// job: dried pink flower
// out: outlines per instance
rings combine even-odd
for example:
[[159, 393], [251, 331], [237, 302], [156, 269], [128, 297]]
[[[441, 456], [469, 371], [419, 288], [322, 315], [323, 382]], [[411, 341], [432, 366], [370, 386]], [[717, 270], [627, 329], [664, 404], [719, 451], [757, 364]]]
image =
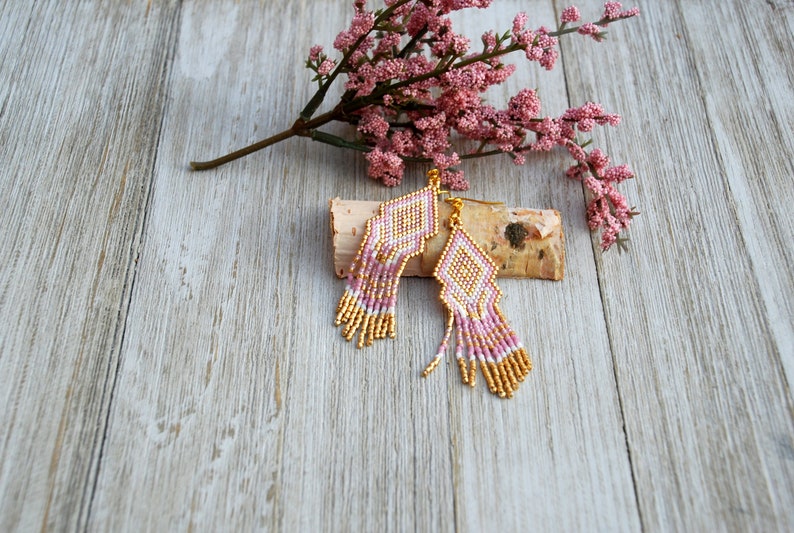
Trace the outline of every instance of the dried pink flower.
[[309, 55], [309, 60], [315, 62], [319, 60], [320, 55], [323, 51], [323, 47], [319, 45], [314, 45], [316, 46], [311, 47]]
[[604, 10], [603, 17], [605, 19], [613, 20], [618, 18], [622, 9], [622, 4], [619, 2], [606, 2], [604, 6]]
[[369, 152], [365, 156], [369, 163], [368, 175], [372, 178], [382, 180], [385, 185], [390, 186], [396, 186], [401, 182], [404, 170], [404, 163], [401, 157], [397, 154], [393, 152], [383, 151], [379, 148], [375, 148]]
[[577, 22], [581, 16], [579, 10], [576, 6], [569, 6], [563, 10], [562, 14], [560, 19], [562, 23], [570, 23]]
[[621, 2], [605, 2], [603, 18], [612, 21], [633, 17], [639, 15], [639, 8], [635, 7], [628, 10], [623, 10]]
[[577, 30], [579, 34], [591, 37], [598, 42], [604, 40], [603, 33], [596, 24], [589, 22], [580, 26]]
[[329, 59], [325, 59], [320, 65], [317, 71], [319, 75], [326, 76], [332, 71], [335, 66], [335, 62]]
[[[576, 32], [599, 41], [604, 39], [603, 27], [612, 22], [639, 14], [636, 8], [625, 10], [619, 2], [606, 2], [601, 20], [579, 24], [582, 15], [574, 5], [562, 10], [559, 28], [528, 28], [529, 18], [526, 13], [516, 14], [509, 32], [487, 31], [482, 36], [482, 49], [472, 51], [472, 42], [454, 31], [449, 14], [460, 9], [489, 7], [491, 0], [385, 0], [385, 9], [369, 10], [366, 0], [355, 0], [353, 17], [348, 27], [337, 35], [332, 46], [342, 55], [337, 59], [328, 58], [319, 44], [310, 49], [306, 66], [315, 72], [319, 88], [290, 129], [252, 146], [257, 149], [293, 136], [306, 136], [322, 142], [366, 152], [369, 176], [393, 187], [401, 182], [406, 161], [432, 162], [440, 171], [442, 183], [454, 191], [468, 188], [469, 184], [459, 167], [464, 159], [507, 153], [515, 164], [524, 164], [528, 153], [564, 147], [576, 162], [565, 174], [582, 182], [592, 197], [587, 206], [588, 225], [602, 231], [602, 247], [612, 245], [633, 215], [615, 186], [634, 175], [626, 165], [609, 166], [609, 157], [596, 147], [588, 153], [576, 135], [591, 132], [598, 126], [616, 126], [621, 118], [593, 102], [569, 109], [558, 117], [541, 116], [541, 102], [536, 90], [525, 88], [510, 97], [504, 110], [485, 103], [481, 97], [491, 87], [502, 84], [517, 68], [502, 61], [506, 55], [516, 52], [550, 71], [558, 60], [558, 37]], [[340, 76], [346, 77], [344, 94], [333, 109], [315, 117], [331, 86]], [[331, 121], [347, 122], [356, 126], [356, 137], [350, 141], [318, 129]], [[209, 168], [252, 151], [245, 149], [210, 162], [193, 164], [195, 168]]]

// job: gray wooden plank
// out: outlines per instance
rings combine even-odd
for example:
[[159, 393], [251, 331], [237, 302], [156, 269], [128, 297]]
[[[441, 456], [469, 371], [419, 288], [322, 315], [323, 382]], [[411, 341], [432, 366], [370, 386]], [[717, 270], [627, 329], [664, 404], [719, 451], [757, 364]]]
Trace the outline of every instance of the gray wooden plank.
[[175, 5], [156, 6], [85, 3], [70, 5], [4, 2], [0, 19], [2, 27], [0, 109], [0, 153], [2, 157], [0, 213], [0, 401], [0, 530], [77, 529], [86, 519], [98, 463], [139, 234], [148, 193], [163, 100], [163, 69], [171, 43]]
[[601, 284], [643, 525], [648, 530], [788, 530], [792, 529], [794, 484], [792, 403], [786, 373], [790, 375], [792, 274], [790, 266], [792, 218], [790, 212], [791, 140], [774, 133], [790, 121], [791, 39], [790, 13], [767, 4], [684, 2], [643, 4], [641, 19], [612, 30], [609, 51], [598, 52], [579, 42], [565, 50], [578, 60], [565, 63], [572, 99], [597, 92], [608, 106], [625, 111], [621, 133], [609, 135], [609, 151], [630, 160], [641, 179], [627, 185], [643, 212], [632, 228], [633, 251], [627, 255], [608, 254], [598, 259]]
[[731, 207], [739, 226], [767, 320], [788, 383], [794, 383], [794, 244], [794, 220], [788, 207], [794, 203], [792, 180], [794, 173], [794, 141], [787, 131], [794, 122], [794, 46], [794, 4], [776, 6], [770, 3], [761, 9], [741, 3], [729, 10], [723, 4], [712, 14], [710, 6], [696, 4], [687, 8], [687, 21], [713, 17], [722, 24], [725, 32], [742, 36], [742, 43], [739, 47], [714, 46], [713, 41], [703, 38], [691, 23], [687, 29], [700, 83], [703, 88], [703, 99], [714, 141], [734, 203]]
[[[505, 295], [502, 308], [534, 356], [535, 368], [511, 402], [490, 402], [486, 390], [478, 389], [475, 394], [460, 385], [455, 366], [448, 368], [453, 428], [461, 465], [456, 471], [456, 525], [461, 532], [495, 529], [553, 531], [597, 530], [624, 531], [638, 530], [639, 522], [607, 334], [589, 234], [584, 217], [584, 200], [579, 185], [565, 178], [564, 171], [572, 162], [564, 151], [533, 156], [524, 168], [502, 159], [482, 159], [472, 168], [472, 176], [483, 176], [466, 195], [525, 206], [552, 207], [562, 212], [566, 238], [566, 277], [561, 283], [499, 280]], [[543, 114], [558, 115], [575, 102], [569, 102], [562, 64], [549, 73], [519, 57], [514, 58], [519, 70], [509, 84], [511, 94], [523, 87], [537, 88], [544, 104]], [[469, 27], [509, 28], [515, 12], [527, 11], [531, 27], [555, 25], [556, 13], [546, 2], [519, 2], [498, 7], [496, 20], [475, 12]], [[597, 144], [603, 133], [593, 134]]]
[[[417, 166], [399, 191], [385, 189], [367, 179], [360, 156], [295, 139], [210, 173], [188, 173], [186, 161], [238, 146], [289, 125], [311, 92], [301, 62], [312, 43], [328, 44], [351, 16], [347, 2], [284, 2], [262, 4], [185, 3], [183, 10], [171, 95], [158, 151], [151, 203], [120, 361], [119, 375], [90, 524], [93, 529], [219, 529], [481, 530], [489, 525], [515, 527], [637, 529], [639, 524], [609, 345], [579, 188], [561, 178], [565, 163], [556, 154], [524, 169], [496, 158], [467, 167], [474, 180], [471, 195], [523, 205], [562, 208], [569, 237], [569, 276], [563, 283], [507, 282], [503, 309], [532, 350], [538, 366], [510, 403], [494, 398], [480, 386], [473, 391], [462, 385], [449, 361], [425, 381], [418, 376], [443, 335], [443, 317], [432, 280], [410, 280], [401, 286], [398, 338], [361, 352], [343, 341], [330, 322], [343, 284], [333, 276], [326, 203], [331, 196], [384, 200], [424, 183], [423, 168]], [[553, 21], [547, 2], [506, 2], [465, 18], [474, 35], [493, 26], [508, 28], [514, 12], [531, 7], [539, 13], [539, 23]], [[551, 114], [566, 108], [561, 71], [547, 77], [530, 68], [513, 82], [547, 86]], [[312, 32], [301, 30], [311, 20]]]
[[[323, 505], [324, 492], [338, 483], [334, 472], [348, 472], [355, 455], [329, 460], [334, 435], [348, 436], [349, 425], [336, 422], [335, 404], [359, 398], [360, 386], [353, 381], [354, 396], [342, 396], [332, 388], [333, 348], [328, 342], [331, 282], [327, 201], [335, 189], [357, 186], [343, 164], [350, 156], [294, 140], [215, 172], [191, 173], [186, 162], [288, 127], [311, 89], [301, 63], [316, 37], [300, 30], [303, 20], [328, 21], [315, 27], [319, 35], [343, 25], [347, 12], [310, 3], [231, 4], [185, 3], [173, 76], [173, 96], [164, 127], [145, 242], [123, 354], [119, 382], [92, 522], [96, 529], [117, 529], [137, 523], [153, 529], [185, 529], [193, 525], [208, 529], [307, 528], [333, 512]], [[140, 456], [148, 460], [138, 468]]]

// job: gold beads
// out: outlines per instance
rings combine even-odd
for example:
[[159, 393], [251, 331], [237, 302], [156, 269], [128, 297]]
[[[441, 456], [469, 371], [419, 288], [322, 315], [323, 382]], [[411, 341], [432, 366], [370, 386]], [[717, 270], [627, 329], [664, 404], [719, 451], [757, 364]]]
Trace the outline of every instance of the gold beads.
[[441, 360], [441, 356], [437, 355], [427, 366], [422, 373], [422, 377], [427, 377], [439, 364]]

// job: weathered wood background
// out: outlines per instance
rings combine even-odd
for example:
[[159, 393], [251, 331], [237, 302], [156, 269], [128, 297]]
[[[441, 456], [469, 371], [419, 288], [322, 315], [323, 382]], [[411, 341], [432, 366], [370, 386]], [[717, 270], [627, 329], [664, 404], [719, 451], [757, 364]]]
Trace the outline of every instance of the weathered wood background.
[[[791, 531], [794, 527], [794, 418], [790, 385], [794, 379], [794, 136], [794, 3], [785, 0], [639, 1], [642, 17], [610, 27], [608, 42], [598, 45], [576, 35], [563, 40], [561, 63], [549, 74], [516, 57], [520, 72], [491, 97], [495, 102], [522, 86], [539, 87], [548, 115], [592, 99], [625, 116], [620, 128], [596, 131], [595, 143], [639, 175], [621, 188], [642, 212], [631, 229], [631, 252], [601, 254], [586, 227], [582, 187], [563, 178], [567, 155], [557, 152], [516, 168], [507, 158], [489, 158], [464, 166], [473, 183], [469, 196], [562, 211], [567, 239], [565, 281], [503, 280], [503, 309], [530, 349], [537, 367], [510, 402], [461, 384], [452, 359], [425, 381], [418, 376], [443, 335], [444, 321], [433, 280], [409, 279], [401, 288], [397, 338], [359, 353], [332, 326], [334, 305], [344, 286], [333, 273], [327, 207], [329, 197], [384, 200], [422, 185], [424, 168], [415, 167], [400, 189], [391, 191], [369, 180], [361, 156], [302, 139], [291, 140], [212, 172], [190, 172], [187, 161], [215, 156], [288, 127], [313, 90], [302, 64], [311, 44], [330, 44], [352, 15], [349, 0], [213, 1], [190, 2], [2, 2], [0, 8], [0, 527], [2, 531], [71, 530], [484, 531], [488, 530], [585, 531]], [[547, 0], [496, 0], [491, 8], [457, 17], [474, 38], [487, 29], [507, 29], [516, 11], [528, 11], [533, 25], [552, 25], [566, 3]], [[599, 1], [580, 2], [585, 18], [601, 15]]]

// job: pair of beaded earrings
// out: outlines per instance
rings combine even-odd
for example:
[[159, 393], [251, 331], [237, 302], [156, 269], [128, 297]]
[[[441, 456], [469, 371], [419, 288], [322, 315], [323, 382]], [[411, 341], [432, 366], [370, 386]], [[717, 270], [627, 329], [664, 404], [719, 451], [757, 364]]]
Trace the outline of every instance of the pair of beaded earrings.
[[[440, 298], [447, 312], [447, 327], [437, 353], [422, 373], [424, 378], [437, 367], [446, 352], [454, 330], [456, 334], [455, 354], [463, 382], [474, 387], [478, 360], [490, 392], [509, 399], [533, 366], [529, 356], [497, 305], [502, 293], [495, 282], [497, 267], [493, 261], [474, 241], [461, 223], [462, 198], [450, 196], [444, 200], [453, 207], [449, 222], [451, 233], [434, 270], [434, 276], [441, 285]], [[408, 260], [424, 251], [426, 241], [438, 233], [438, 197], [449, 192], [440, 190], [440, 177], [437, 169], [428, 172], [429, 184], [422, 189], [380, 204], [378, 214], [367, 221], [363, 241], [349, 270], [346, 289], [337, 307], [336, 326], [344, 325], [342, 335], [350, 342], [358, 331], [358, 347], [369, 346], [376, 339], [395, 337], [395, 307], [400, 276]]]

